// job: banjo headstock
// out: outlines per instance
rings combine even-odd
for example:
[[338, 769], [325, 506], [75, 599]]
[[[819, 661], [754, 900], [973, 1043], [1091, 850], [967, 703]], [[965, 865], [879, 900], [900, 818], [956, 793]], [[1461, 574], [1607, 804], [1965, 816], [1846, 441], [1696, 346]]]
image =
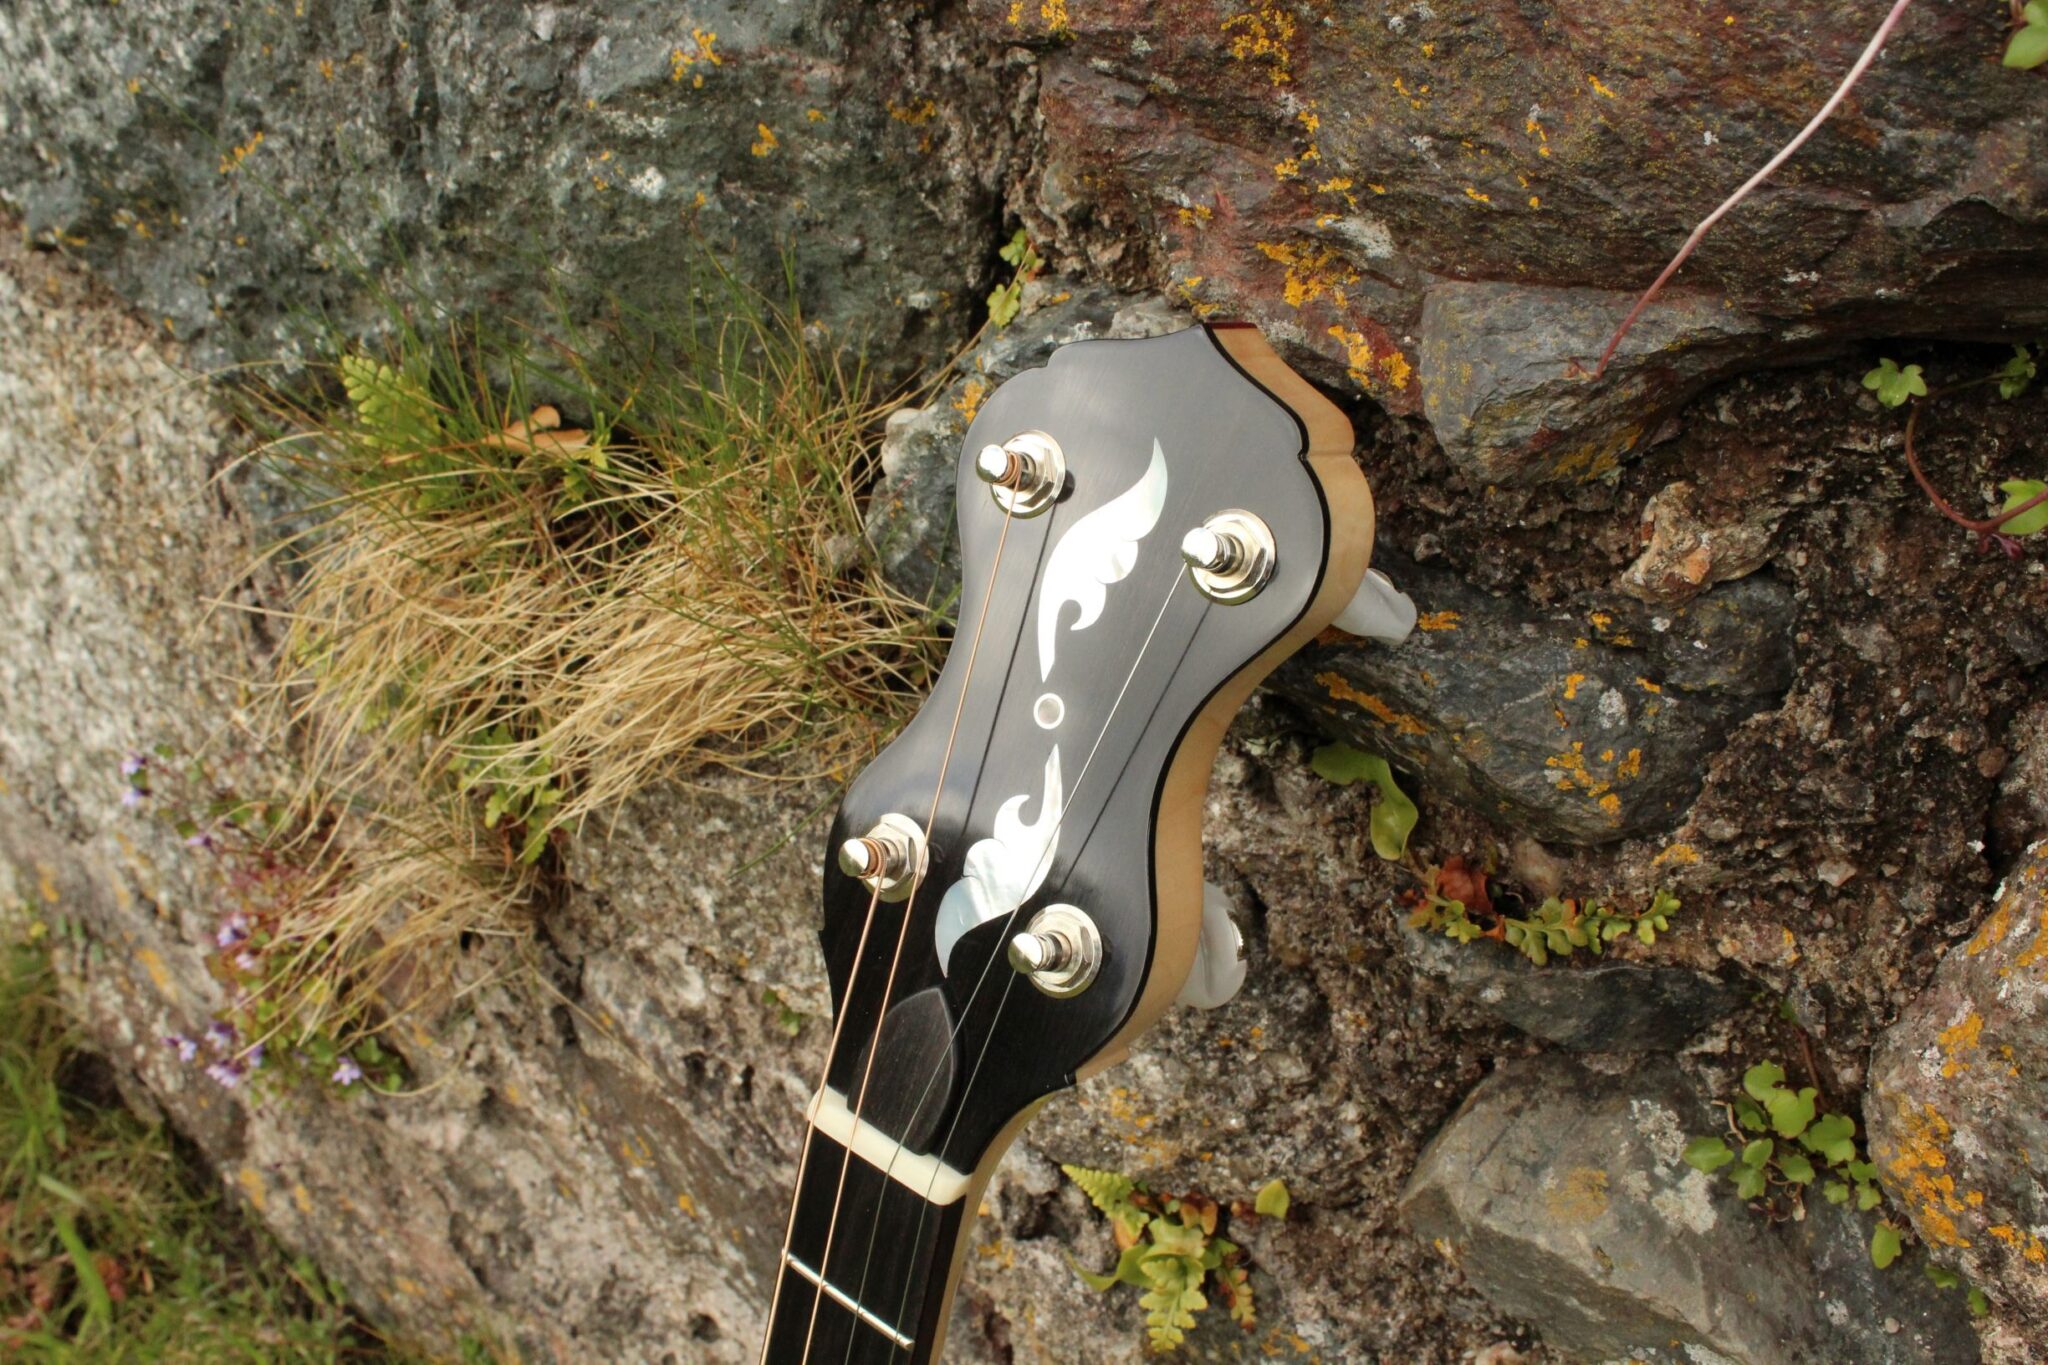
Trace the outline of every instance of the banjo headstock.
[[[1076, 342], [1000, 387], [981, 405], [960, 454], [958, 510], [963, 584], [955, 641], [928, 700], [898, 738], [849, 787], [834, 823], [825, 877], [823, 941], [837, 1019], [785, 1253], [808, 1327], [795, 1337], [780, 1280], [766, 1360], [808, 1360], [820, 1331], [834, 1332], [834, 1361], [866, 1339], [882, 1359], [934, 1359], [959, 1221], [1023, 1118], [1046, 1097], [1119, 1058], [1183, 988], [1202, 932], [1201, 805], [1221, 734], [1253, 685], [1350, 601], [1371, 554], [1372, 508], [1345, 417], [1282, 363], [1254, 328], [1206, 325], [1153, 340]], [[917, 1226], [874, 1236], [898, 1217]]]

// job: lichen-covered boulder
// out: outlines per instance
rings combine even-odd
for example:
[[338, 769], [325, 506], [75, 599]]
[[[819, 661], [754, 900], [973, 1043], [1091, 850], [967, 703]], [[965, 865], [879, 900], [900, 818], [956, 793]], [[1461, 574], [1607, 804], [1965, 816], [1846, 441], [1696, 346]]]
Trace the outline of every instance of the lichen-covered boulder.
[[1803, 1221], [1773, 1224], [1746, 1207], [1727, 1180], [1712, 1180], [1681, 1160], [1688, 1135], [1712, 1131], [1716, 1112], [1696, 1084], [1674, 1063], [1596, 1064], [1558, 1053], [1505, 1064], [1473, 1091], [1423, 1154], [1402, 1202], [1408, 1223], [1497, 1305], [1535, 1324], [1547, 1343], [1584, 1359], [1670, 1365], [1729, 1360], [1746, 1365], [1907, 1365], [1954, 1365], [1979, 1358], [1962, 1293], [1934, 1289], [1915, 1254], [1879, 1272], [1866, 1251], [1868, 1216], [1812, 1199]]
[[[1042, 235], [1101, 274], [1169, 290], [1204, 311], [1255, 319], [1321, 378], [1405, 412], [1427, 409], [1445, 446], [1491, 477], [1572, 479], [1598, 473], [1646, 446], [1674, 402], [1735, 356], [1755, 361], [1868, 335], [1996, 333], [2023, 339], [2048, 316], [2048, 130], [2041, 83], [1996, 65], [2009, 22], [2005, 10], [1914, 6], [1852, 98], [1760, 195], [1728, 218], [1687, 267], [1665, 317], [1600, 385], [1571, 379], [1571, 361], [1592, 365], [1609, 329], [1705, 214], [1780, 148], [1826, 98], [1871, 35], [1879, 14], [1768, 0], [1729, 12], [1603, 0], [1512, 6], [1353, 6], [1314, 11], [1266, 0], [1209, 0], [1191, 5], [977, 0], [970, 13], [986, 40], [1023, 42], [1037, 52], [1044, 143], [1022, 211]], [[1445, 281], [1480, 282], [1486, 316], [1427, 308]], [[1480, 404], [1451, 385], [1469, 359]], [[1531, 334], [1508, 336], [1487, 319], [1519, 319]]]
[[1940, 1260], [1959, 1269], [1992, 1300], [1998, 1341], [2015, 1352], [2000, 1359], [2048, 1359], [2048, 1175], [2042, 1153], [2048, 1153], [2048, 844], [2035, 844], [2010, 875], [1976, 933], [1949, 951], [1926, 991], [1882, 1039], [1872, 1059], [1865, 1114], [1880, 1178]]
[[797, 288], [811, 317], [898, 373], [948, 350], [974, 304], [997, 209], [993, 175], [1010, 127], [953, 90], [964, 68], [879, 9], [834, 1], [697, 8], [428, 3], [395, 9], [369, 0], [250, 7], [225, 0], [131, 0], [121, 5], [37, 5], [0, 14], [0, 200], [24, 216], [29, 234], [79, 253], [176, 336], [270, 360], [294, 334], [331, 324], [374, 331], [394, 308], [483, 312], [513, 325], [588, 317], [612, 297], [665, 321], [687, 314], [702, 280], [688, 269], [702, 242], [728, 250], [749, 279], [780, 297], [784, 251], [796, 250]]
[[1326, 729], [1420, 774], [1428, 786], [1541, 839], [1591, 845], [1672, 828], [1699, 789], [1707, 761], [1738, 721], [1767, 707], [1791, 679], [1792, 597], [1783, 586], [1762, 576], [1723, 586], [1682, 608], [1651, 614], [1632, 601], [1547, 613], [1516, 599], [1492, 596], [1441, 570], [1382, 556], [1421, 613], [1416, 632], [1397, 649], [1332, 635], [1305, 649], [1277, 671], [1269, 685], [1313, 714]]

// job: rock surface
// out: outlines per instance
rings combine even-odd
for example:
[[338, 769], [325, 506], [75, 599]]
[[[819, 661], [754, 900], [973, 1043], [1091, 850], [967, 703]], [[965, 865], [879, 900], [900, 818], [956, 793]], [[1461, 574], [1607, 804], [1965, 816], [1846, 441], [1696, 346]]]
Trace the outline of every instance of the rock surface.
[[[223, 1001], [205, 963], [224, 891], [215, 867], [150, 806], [123, 808], [122, 757], [161, 739], [259, 783], [269, 760], [240, 727], [238, 682], [262, 669], [261, 617], [208, 608], [222, 591], [262, 592], [247, 575], [252, 533], [236, 481], [209, 482], [226, 461], [220, 429], [180, 350], [15, 238], [0, 246], [1, 562], [14, 632], [37, 646], [0, 652], [0, 893], [61, 926], [65, 978], [98, 1046], [287, 1246], [315, 1257], [381, 1324], [447, 1347], [456, 1331], [478, 1331], [534, 1360], [753, 1361], [806, 1097], [829, 1032], [824, 974], [813, 931], [826, 792], [724, 778], [647, 793], [572, 847], [564, 896], [525, 947], [481, 938], [458, 965], [466, 1007], [397, 1036], [419, 1093], [392, 1099], [313, 1088], [251, 1101], [178, 1062], [159, 1037], [198, 1029]], [[1110, 1261], [1105, 1227], [1056, 1172], [1061, 1161], [1117, 1168], [1164, 1187], [1245, 1199], [1277, 1175], [1293, 1187], [1297, 1211], [1253, 1235], [1262, 1316], [1255, 1334], [1210, 1320], [1191, 1359], [1454, 1362], [1502, 1338], [1528, 1336], [1473, 1295], [1428, 1284], [1391, 1206], [1415, 1152], [1502, 1040], [1487, 1028], [1454, 1029], [1443, 994], [1408, 970], [1384, 917], [1360, 922], [1350, 908], [1368, 817], [1362, 793], [1330, 794], [1279, 717], [1249, 716], [1277, 779], [1236, 740], [1210, 802], [1210, 876], [1239, 897], [1254, 975], [1245, 995], [1217, 1013], [1174, 1016], [1125, 1063], [1047, 1107], [998, 1173], [957, 1307], [948, 1360], [974, 1364], [1148, 1360], [1137, 1294], [1088, 1292], [1066, 1260]], [[1374, 904], [1392, 893], [1392, 871], [1367, 866]]]
[[[1530, 478], [1585, 476], [1641, 450], [1656, 424], [1622, 418], [1607, 407], [1623, 389], [1660, 401], [1724, 358], [1766, 359], [1845, 337], [2038, 330], [2044, 291], [2022, 302], [2015, 288], [2048, 272], [2043, 166], [2048, 106], [2039, 82], [2013, 81], [1989, 60], [2004, 41], [2005, 14], [1915, 7], [1859, 90], [1773, 182], [1710, 236], [1681, 279], [1699, 294], [1669, 304], [1675, 335], [1719, 333], [1726, 345], [1656, 355], [1617, 385], [1568, 383], [1569, 362], [1597, 357], [1606, 320], [1619, 316], [1707, 212], [1773, 154], [1824, 100], [1870, 35], [1872, 17], [1775, 0], [1729, 15], [1602, 0], [1477, 12], [1449, 7], [1299, 9], [1275, 3], [1018, 5], [980, 0], [971, 9], [980, 32], [1028, 44], [1037, 55], [1044, 143], [1019, 210], [1059, 251], [1128, 286], [1151, 285], [1213, 312], [1257, 320], [1325, 381], [1404, 412], [1428, 409], [1445, 448], [1479, 466]], [[1463, 326], [1431, 325], [1429, 305], [1465, 295], [1474, 281], [1492, 316], [1536, 323], [1527, 339], [1491, 332], [1489, 424], [1462, 427], [1475, 403], [1429, 389], [1462, 362]], [[1725, 303], [1735, 326], [1698, 324]], [[1482, 434], [1517, 442], [1506, 450], [1478, 449]]]
[[1921, 1272], [1917, 1254], [1879, 1273], [1866, 1254], [1867, 1217], [1814, 1199], [1804, 1221], [1772, 1225], [1746, 1208], [1727, 1180], [1713, 1181], [1680, 1160], [1688, 1134], [1711, 1131], [1715, 1113], [1695, 1085], [1671, 1062], [1612, 1067], [1553, 1054], [1504, 1065], [1476, 1088], [1423, 1155], [1402, 1203], [1412, 1226], [1497, 1305], [1544, 1324], [1546, 1342], [1583, 1359], [1690, 1365], [1703, 1361], [1952, 1365], [1979, 1357], [1961, 1293], [1936, 1291]]
[[1737, 1011], [1745, 1002], [1745, 991], [1714, 976], [1685, 967], [1610, 959], [1586, 965], [1535, 965], [1509, 946], [1484, 939], [1463, 945], [1442, 934], [1403, 927], [1402, 947], [1418, 972], [1443, 982], [1459, 1001], [1475, 1006], [1530, 1035], [1571, 1050], [1603, 1052], [1678, 1051], [1694, 1036]]
[[1705, 762], [1741, 719], [1768, 706], [1791, 680], [1791, 595], [1763, 577], [1731, 584], [1663, 615], [1650, 615], [1631, 603], [1549, 613], [1475, 590], [1455, 576], [1377, 555], [1421, 612], [1417, 632], [1396, 649], [1336, 636], [1305, 649], [1275, 674], [1272, 686], [1315, 716], [1330, 732], [1420, 774], [1426, 783], [1539, 839], [1592, 844], [1670, 829], [1695, 796]]
[[124, 5], [38, 6], [0, 16], [0, 59], [11, 73], [0, 99], [0, 199], [25, 217], [30, 234], [79, 252], [170, 331], [220, 352], [275, 360], [285, 338], [389, 326], [391, 309], [478, 310], [514, 325], [547, 321], [553, 308], [586, 320], [629, 287], [632, 307], [663, 317], [688, 309], [697, 280], [688, 265], [700, 241], [731, 250], [748, 278], [780, 297], [784, 250], [798, 246], [796, 286], [811, 319], [868, 346], [872, 358], [897, 373], [945, 352], [969, 311], [997, 228], [995, 170], [1006, 154], [1008, 121], [988, 116], [988, 81], [969, 102], [953, 89], [962, 69], [947, 50], [872, 7], [831, 1], [697, 8], [426, 3], [398, 10], [369, 1], [250, 7], [221, 0], [132, 0]]
[[1998, 1359], [2048, 1360], [2048, 1180], [2036, 1155], [2048, 1150], [2048, 844], [2037, 844], [2024, 856], [1976, 933], [1948, 953], [1928, 990], [1884, 1037], [1873, 1055], [1865, 1116], [1881, 1180], [1929, 1247], [1993, 1299]]

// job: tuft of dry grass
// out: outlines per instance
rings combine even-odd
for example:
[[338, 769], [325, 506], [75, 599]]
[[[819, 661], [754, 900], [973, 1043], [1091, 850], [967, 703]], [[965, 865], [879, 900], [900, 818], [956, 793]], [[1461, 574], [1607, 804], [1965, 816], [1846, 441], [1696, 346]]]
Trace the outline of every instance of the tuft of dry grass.
[[881, 409], [861, 369], [811, 344], [801, 322], [710, 270], [703, 316], [658, 324], [636, 317], [562, 344], [473, 325], [401, 333], [386, 356], [345, 355], [333, 373], [346, 402], [329, 408], [273, 387], [257, 395], [271, 459], [306, 491], [315, 523], [278, 548], [296, 574], [269, 699], [276, 732], [289, 735], [300, 777], [271, 838], [305, 873], [286, 905], [272, 913], [263, 982], [274, 1033], [292, 1027], [344, 1036], [369, 1018], [446, 999], [448, 948], [465, 933], [518, 934], [545, 889], [555, 845], [651, 783], [715, 764], [785, 778], [841, 773], [873, 753], [907, 715], [939, 657], [935, 621], [882, 583], [864, 537], [855, 493], [868, 474]]

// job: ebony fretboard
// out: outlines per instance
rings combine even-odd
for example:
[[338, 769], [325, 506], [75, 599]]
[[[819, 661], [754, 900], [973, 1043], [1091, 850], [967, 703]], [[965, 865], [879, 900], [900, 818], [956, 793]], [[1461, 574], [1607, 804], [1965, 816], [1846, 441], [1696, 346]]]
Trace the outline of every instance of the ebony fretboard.
[[[811, 1130], [802, 1186], [797, 1195], [790, 1240], [765, 1353], [765, 1365], [923, 1365], [934, 1360], [947, 1308], [945, 1289], [968, 1200], [942, 1205], [930, 1202], [816, 1129]], [[839, 1215], [834, 1227], [835, 1190]]]

